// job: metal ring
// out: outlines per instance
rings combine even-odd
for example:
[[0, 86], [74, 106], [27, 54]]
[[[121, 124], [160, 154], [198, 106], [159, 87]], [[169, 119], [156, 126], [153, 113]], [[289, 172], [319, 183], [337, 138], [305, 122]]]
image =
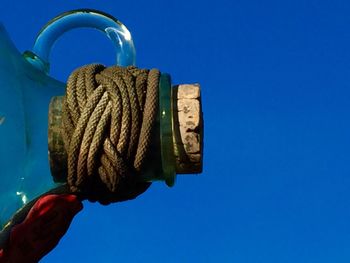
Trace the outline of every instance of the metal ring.
[[173, 186], [175, 182], [176, 175], [175, 166], [175, 161], [173, 143], [173, 132], [171, 96], [171, 82], [169, 74], [161, 74], [159, 85], [159, 97], [160, 131], [161, 153], [163, 178], [168, 186]]
[[119, 21], [113, 17], [105, 13], [99, 11], [88, 9], [80, 9], [66, 12], [56, 17], [46, 24], [39, 33], [37, 37], [32, 51], [27, 51], [24, 55], [27, 60], [36, 67], [47, 73], [49, 72], [49, 58], [52, 47], [59, 37], [66, 32], [72, 29], [79, 28], [94, 28], [104, 33], [113, 42], [116, 47], [116, 64], [122, 66], [135, 65], [135, 58], [136, 54], [134, 45], [131, 34], [127, 28]]

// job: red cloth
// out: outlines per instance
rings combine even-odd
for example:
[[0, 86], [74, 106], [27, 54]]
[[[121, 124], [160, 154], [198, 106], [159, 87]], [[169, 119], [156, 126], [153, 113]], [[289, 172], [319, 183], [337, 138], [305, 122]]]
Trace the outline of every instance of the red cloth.
[[49, 195], [41, 197], [34, 205], [23, 222], [13, 227], [11, 231], [8, 245], [5, 250], [0, 250], [0, 263], [32, 263], [37, 262], [57, 245], [59, 241], [68, 229], [73, 218], [82, 208], [82, 204], [75, 195], [66, 195]]

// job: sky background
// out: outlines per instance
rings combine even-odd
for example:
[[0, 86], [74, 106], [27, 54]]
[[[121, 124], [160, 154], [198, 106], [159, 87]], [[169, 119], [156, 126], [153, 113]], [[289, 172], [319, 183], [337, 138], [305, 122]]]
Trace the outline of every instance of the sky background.
[[[180, 262], [291, 263], [350, 262], [350, 105], [350, 15], [350, 1], [294, 0], [277, 1], [231, 0], [201, 1], [195, 0], [160, 1], [152, 0], [144, 1], [68, 0], [54, 1], [32, 0], [1, 1], [1, 3], [0, 18], [20, 51], [31, 49], [36, 35], [44, 24], [62, 12], [79, 8], [94, 8], [111, 14], [123, 22], [132, 33], [137, 51], [137, 66], [149, 68], [156, 67], [171, 74], [174, 83], [201, 83], [205, 124], [205, 143], [204, 172], [197, 176], [178, 176], [176, 185], [171, 189], [161, 182], [154, 183], [147, 192], [135, 200], [106, 207], [96, 204], [84, 203], [85, 208], [74, 220], [68, 232], [55, 249], [41, 261], [45, 263], [78, 262], [155, 262], [176, 263]], [[82, 29], [69, 32], [57, 42], [51, 57], [52, 76], [65, 82], [72, 69], [84, 64], [98, 62], [111, 66], [114, 62], [114, 48], [105, 36], [97, 31]]]

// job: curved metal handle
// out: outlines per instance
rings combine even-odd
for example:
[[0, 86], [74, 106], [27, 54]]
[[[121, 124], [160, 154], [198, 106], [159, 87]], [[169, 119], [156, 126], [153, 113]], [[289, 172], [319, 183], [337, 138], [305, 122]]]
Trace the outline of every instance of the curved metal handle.
[[80, 10], [75, 10], [63, 13], [47, 23], [39, 33], [36, 39], [32, 52], [25, 52], [24, 56], [31, 64], [47, 73], [49, 72], [49, 58], [52, 47], [59, 37], [66, 32], [72, 29], [83, 27], [94, 28], [106, 34], [108, 38], [112, 41], [116, 48], [116, 64], [122, 66], [135, 65], [135, 56], [136, 54], [134, 44], [130, 32], [120, 21], [105, 13], [99, 11], [88, 9], [82, 9]]

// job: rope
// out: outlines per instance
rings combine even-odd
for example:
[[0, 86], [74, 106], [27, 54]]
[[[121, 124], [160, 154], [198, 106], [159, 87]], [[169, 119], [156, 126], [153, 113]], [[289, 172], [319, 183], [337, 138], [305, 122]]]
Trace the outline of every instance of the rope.
[[72, 73], [67, 83], [66, 94], [63, 101], [62, 117], [63, 129], [63, 138], [68, 158], [68, 172], [67, 181], [71, 191], [85, 196], [92, 201], [98, 201], [105, 204], [123, 199], [122, 195], [132, 187], [139, 191], [144, 191], [150, 184], [136, 183], [137, 174], [144, 168], [146, 155], [150, 146], [152, 131], [156, 118], [158, 107], [158, 87], [160, 74], [158, 70], [148, 70], [131, 67], [124, 68], [116, 66], [107, 68], [97, 63], [79, 68]]

